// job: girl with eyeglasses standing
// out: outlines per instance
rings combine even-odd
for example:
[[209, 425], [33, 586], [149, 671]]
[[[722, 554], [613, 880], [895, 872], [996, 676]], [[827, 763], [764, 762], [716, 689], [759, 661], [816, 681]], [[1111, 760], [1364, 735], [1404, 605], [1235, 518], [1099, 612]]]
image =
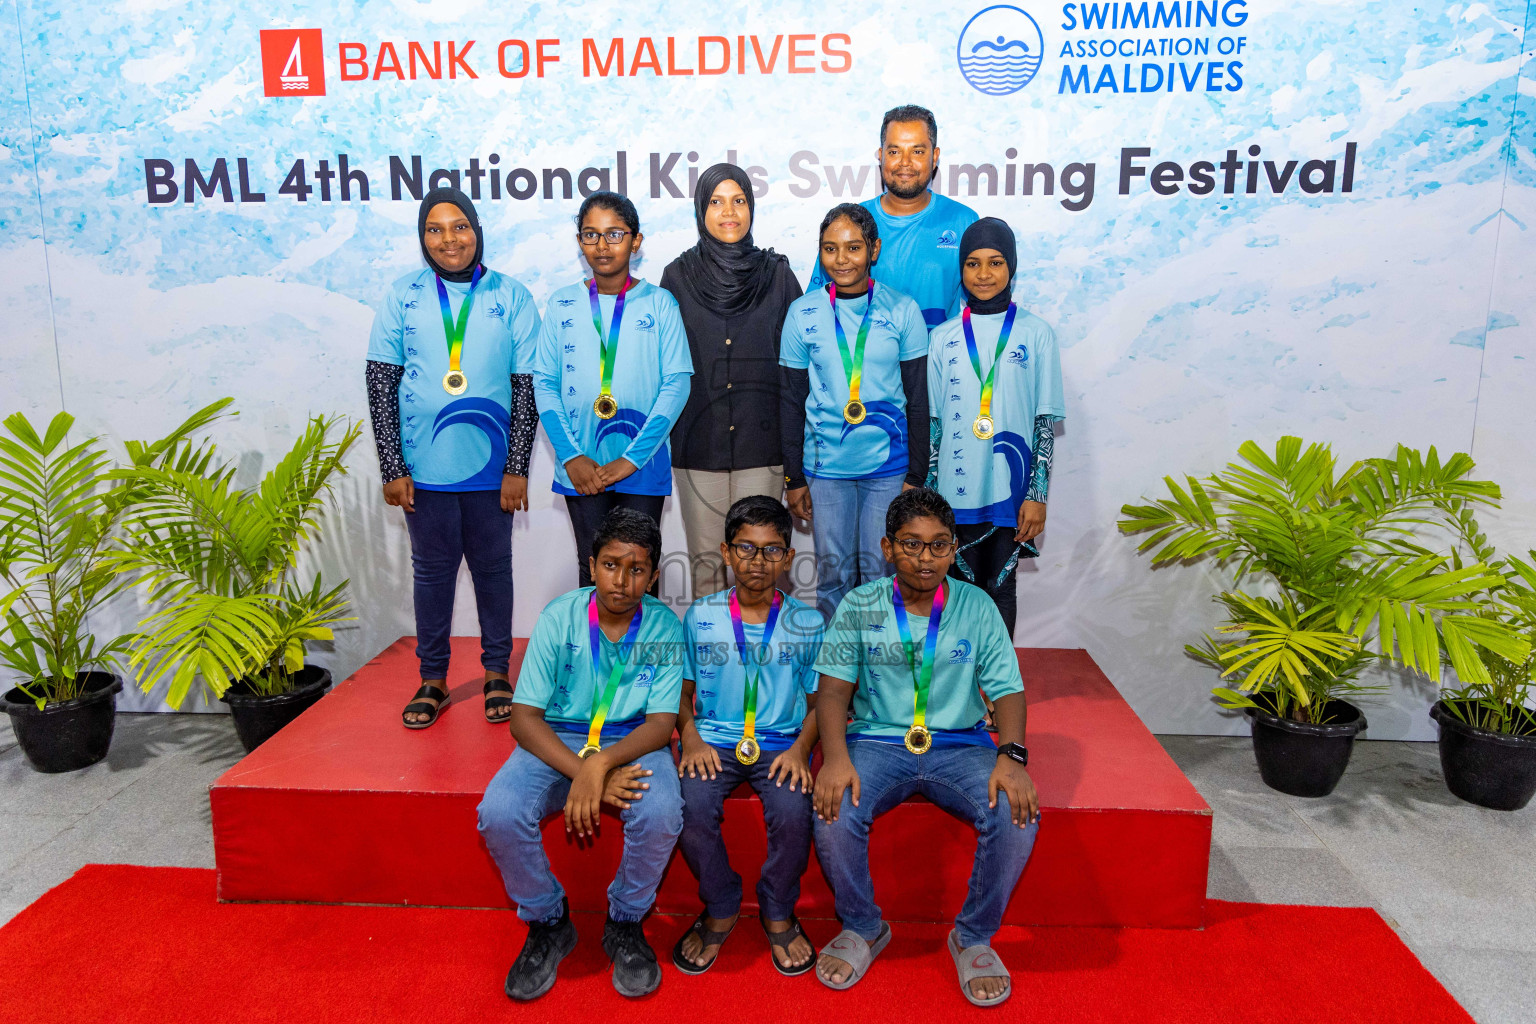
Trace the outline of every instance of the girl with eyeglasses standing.
[[688, 343], [676, 302], [668, 292], [631, 276], [630, 266], [643, 241], [636, 209], [629, 198], [601, 190], [584, 199], [576, 218], [577, 238], [592, 277], [556, 291], [549, 301], [538, 343], [533, 385], [540, 419], [555, 451], [557, 462], [553, 491], [564, 496], [575, 535], [580, 587], [593, 585], [586, 556], [605, 516], [616, 507], [636, 508], [659, 523], [665, 498], [671, 491], [670, 431], [686, 401], [693, 370]]

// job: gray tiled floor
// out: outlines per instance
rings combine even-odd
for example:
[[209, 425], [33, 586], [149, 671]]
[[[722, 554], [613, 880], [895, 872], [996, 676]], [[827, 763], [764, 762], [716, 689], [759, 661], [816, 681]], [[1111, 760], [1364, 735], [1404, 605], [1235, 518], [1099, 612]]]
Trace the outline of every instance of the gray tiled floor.
[[1248, 739], [1165, 736], [1160, 741], [1215, 810], [1208, 895], [1218, 899], [1374, 907], [1471, 1014], [1482, 1024], [1527, 1024], [1536, 1018], [1536, 992], [1529, 983], [1536, 967], [1536, 807], [1511, 813], [1487, 810], [1461, 802], [1445, 789], [1434, 743], [1358, 742], [1347, 774], [1334, 794], [1322, 799], [1292, 798], [1268, 789], [1260, 782]]
[[[1216, 737], [1163, 737], [1161, 742], [1215, 810], [1209, 889], [1211, 897], [1231, 900], [1375, 907], [1481, 1024], [1523, 1024], [1536, 1019], [1536, 992], [1528, 983], [1536, 963], [1536, 809], [1509, 814], [1484, 810], [1459, 802], [1444, 789], [1433, 743], [1359, 742], [1349, 772], [1334, 795], [1320, 800], [1295, 799], [1269, 790], [1259, 781], [1248, 740]], [[0, 819], [0, 923], [88, 862], [213, 866], [206, 788], [241, 752], [225, 716], [121, 714], [110, 758], [84, 771], [56, 777], [37, 774], [26, 765], [7, 728], [0, 725], [0, 787], [8, 797]]]

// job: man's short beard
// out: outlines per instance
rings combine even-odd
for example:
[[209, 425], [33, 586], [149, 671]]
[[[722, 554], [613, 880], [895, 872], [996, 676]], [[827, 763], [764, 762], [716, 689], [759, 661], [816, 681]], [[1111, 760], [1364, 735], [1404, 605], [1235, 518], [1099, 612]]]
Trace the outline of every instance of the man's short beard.
[[885, 188], [889, 193], [900, 199], [909, 200], [917, 198], [930, 188], [933, 176], [937, 171], [937, 167], [932, 167], [929, 175], [921, 184], [909, 189], [900, 188], [892, 180], [886, 178], [882, 168], [882, 181]]

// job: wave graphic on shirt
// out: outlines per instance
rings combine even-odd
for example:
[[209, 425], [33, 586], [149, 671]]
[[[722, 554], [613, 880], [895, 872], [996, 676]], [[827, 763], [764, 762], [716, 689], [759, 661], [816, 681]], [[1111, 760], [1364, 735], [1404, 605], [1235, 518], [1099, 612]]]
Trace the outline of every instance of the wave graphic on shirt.
[[466, 425], [480, 430], [489, 442], [489, 455], [484, 466], [460, 480], [451, 482], [450, 487], [477, 481], [494, 481], [499, 486], [506, 462], [510, 417], [509, 412], [498, 403], [482, 397], [466, 397], [451, 402], [440, 411], [433, 422], [432, 438], [434, 442], [446, 428], [456, 425]]
[[647, 419], [646, 415], [636, 410], [621, 408], [613, 418], [602, 421], [598, 426], [595, 437], [595, 443], [601, 454], [605, 439], [616, 436], [625, 439], [625, 446], [640, 433]]
[[840, 442], [846, 439], [852, 431], [866, 428], [883, 430], [888, 440], [888, 455], [884, 464], [870, 475], [875, 476], [889, 475], [904, 468], [908, 457], [905, 413], [890, 401], [865, 402], [866, 416], [859, 424], [844, 423], [840, 437]]
[[1001, 431], [993, 436], [993, 452], [1004, 456], [1009, 472], [1009, 491], [1013, 509], [1017, 507], [1027, 492], [1033, 460], [1032, 452], [1025, 438], [1015, 432]]

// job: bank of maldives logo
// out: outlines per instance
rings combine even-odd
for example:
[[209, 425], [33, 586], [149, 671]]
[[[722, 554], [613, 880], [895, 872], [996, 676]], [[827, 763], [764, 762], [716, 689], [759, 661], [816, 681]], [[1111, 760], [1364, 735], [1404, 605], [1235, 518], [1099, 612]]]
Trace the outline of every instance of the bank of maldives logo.
[[325, 82], [322, 35], [321, 29], [274, 29], [260, 31], [264, 94], [269, 97], [325, 96]]
[[1040, 67], [1044, 45], [1041, 30], [1033, 18], [1021, 8], [1008, 5], [996, 5], [981, 10], [964, 26], [957, 47], [957, 58], [963, 77], [977, 90], [989, 95], [1004, 96], [1020, 90], [1035, 77]]

